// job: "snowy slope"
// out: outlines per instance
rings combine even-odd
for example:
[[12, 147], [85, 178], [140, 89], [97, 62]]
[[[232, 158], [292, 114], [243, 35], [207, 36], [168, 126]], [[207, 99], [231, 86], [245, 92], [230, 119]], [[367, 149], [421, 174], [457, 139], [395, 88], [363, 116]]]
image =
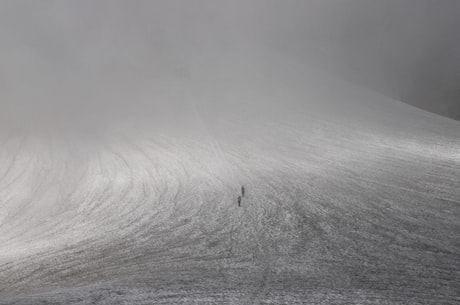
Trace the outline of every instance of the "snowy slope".
[[[2, 137], [0, 156], [0, 304], [455, 304], [459, 302], [460, 273], [460, 124], [369, 92], [351, 93], [344, 89], [333, 99], [325, 89], [318, 101], [308, 107], [296, 103], [258, 106], [243, 102], [264, 91], [262, 98], [297, 100], [289, 87], [281, 93], [269, 90], [237, 91], [232, 85], [243, 87], [245, 80], [215, 84], [210, 86], [222, 86], [219, 94], [232, 93], [231, 99], [239, 100], [217, 115], [211, 104], [217, 96], [202, 94], [194, 97], [208, 102], [198, 103], [190, 114], [190, 129], [183, 133], [157, 128], [144, 128], [142, 133], [112, 135], [95, 144], [69, 143], [38, 135]], [[236, 202], [242, 184], [247, 192], [239, 209]], [[262, 88], [271, 88], [263, 82], [258, 84]]]

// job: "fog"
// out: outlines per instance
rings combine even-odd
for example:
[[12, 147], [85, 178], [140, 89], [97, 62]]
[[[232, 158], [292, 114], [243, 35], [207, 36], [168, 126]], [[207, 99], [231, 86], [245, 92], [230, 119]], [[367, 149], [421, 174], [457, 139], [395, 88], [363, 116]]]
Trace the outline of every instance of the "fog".
[[410, 105], [459, 119], [459, 1], [397, 0], [298, 0], [244, 0], [131, 1], [125, 0], [25, 1], [0, 1], [0, 304], [363, 304], [458, 304], [460, 208], [460, 122]]
[[[267, 69], [275, 64], [282, 67], [286, 61], [314, 76], [320, 70], [422, 108], [456, 118], [460, 118], [460, 108], [458, 84], [460, 80], [459, 24], [460, 2], [454, 1], [405, 0], [367, 1], [362, 0], [328, 1], [200, 1], [2, 1], [0, 5], [0, 111], [2, 124], [16, 127], [49, 125], [53, 128], [67, 126], [99, 126], [142, 115], [148, 117], [166, 109], [173, 117], [193, 103], [199, 103], [203, 94], [212, 94], [214, 105], [232, 105], [238, 99], [218, 91], [233, 80], [242, 82], [231, 94], [241, 89], [244, 83], [253, 85], [261, 93], [283, 85], [284, 75], [275, 75], [266, 88]], [[269, 100], [258, 97], [250, 100], [253, 106], [263, 108]], [[302, 80], [298, 80], [296, 86], [303, 88]], [[322, 89], [329, 89], [325, 82]]]

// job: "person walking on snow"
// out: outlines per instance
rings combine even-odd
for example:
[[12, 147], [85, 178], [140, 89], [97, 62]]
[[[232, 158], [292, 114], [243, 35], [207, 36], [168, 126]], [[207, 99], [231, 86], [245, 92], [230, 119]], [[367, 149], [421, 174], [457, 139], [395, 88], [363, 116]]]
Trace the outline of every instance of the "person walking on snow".
[[246, 196], [245, 195], [245, 188], [243, 185], [241, 188], [242, 197]]
[[238, 206], [241, 207], [241, 203], [242, 197], [240, 196], [239, 195], [237, 200], [238, 202]]

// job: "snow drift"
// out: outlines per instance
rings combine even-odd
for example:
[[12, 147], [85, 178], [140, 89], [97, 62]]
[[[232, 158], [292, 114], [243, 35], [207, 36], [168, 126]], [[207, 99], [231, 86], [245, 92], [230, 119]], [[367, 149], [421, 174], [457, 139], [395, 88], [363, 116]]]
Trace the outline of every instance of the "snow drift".
[[[109, 128], [90, 138], [66, 137], [56, 133], [3, 132], [0, 153], [0, 304], [7, 304], [331, 304], [440, 304], [453, 304], [458, 301], [460, 245], [457, 240], [460, 229], [460, 124], [347, 84], [325, 80], [316, 73], [307, 75], [296, 65], [284, 64], [256, 75], [228, 74], [223, 67], [192, 81], [181, 93], [173, 90], [162, 97], [171, 101], [170, 108], [153, 109], [126, 128]], [[239, 209], [235, 201], [243, 184], [247, 192]]]

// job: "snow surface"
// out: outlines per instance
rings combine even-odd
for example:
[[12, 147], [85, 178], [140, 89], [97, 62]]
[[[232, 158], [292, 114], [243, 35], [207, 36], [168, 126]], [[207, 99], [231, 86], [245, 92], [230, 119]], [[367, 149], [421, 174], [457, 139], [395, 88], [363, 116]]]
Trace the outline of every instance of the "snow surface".
[[[187, 134], [164, 129], [145, 129], [135, 135], [118, 135], [95, 144], [69, 143], [40, 136], [3, 136], [0, 153], [0, 304], [459, 304], [460, 297], [460, 124], [365, 91], [360, 96], [348, 95], [352, 103], [336, 104], [318, 103], [314, 111], [301, 105], [263, 106], [267, 113], [249, 104], [231, 105], [238, 110], [216, 116], [211, 107], [199, 106]], [[236, 202], [242, 184], [247, 190], [240, 209]]]

